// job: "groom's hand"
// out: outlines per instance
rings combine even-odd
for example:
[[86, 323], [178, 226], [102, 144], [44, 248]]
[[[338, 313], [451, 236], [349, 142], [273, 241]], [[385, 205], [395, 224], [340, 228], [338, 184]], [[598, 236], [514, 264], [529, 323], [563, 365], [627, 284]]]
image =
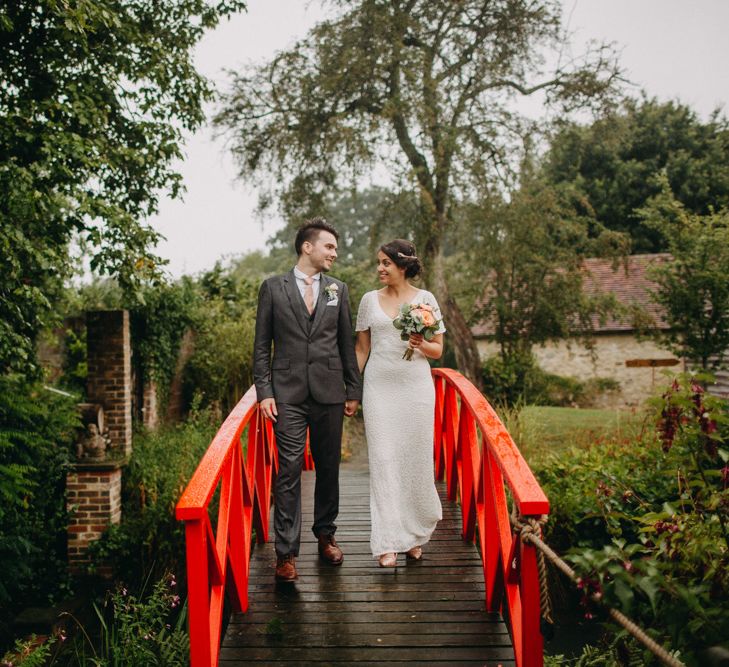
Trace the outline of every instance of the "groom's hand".
[[276, 423], [277, 409], [275, 399], [271, 398], [265, 398], [260, 403], [260, 408], [265, 418], [266, 418]]
[[349, 417], [355, 415], [359, 406], [359, 400], [347, 400], [345, 403], [344, 414]]

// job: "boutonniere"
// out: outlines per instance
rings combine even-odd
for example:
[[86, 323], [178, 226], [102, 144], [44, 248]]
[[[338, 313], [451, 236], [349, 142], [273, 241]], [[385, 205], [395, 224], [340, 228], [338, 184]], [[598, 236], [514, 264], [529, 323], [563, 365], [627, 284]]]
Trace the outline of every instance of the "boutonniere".
[[330, 283], [324, 290], [327, 297], [327, 301], [330, 302], [336, 300], [338, 296], [338, 285], [335, 283]]

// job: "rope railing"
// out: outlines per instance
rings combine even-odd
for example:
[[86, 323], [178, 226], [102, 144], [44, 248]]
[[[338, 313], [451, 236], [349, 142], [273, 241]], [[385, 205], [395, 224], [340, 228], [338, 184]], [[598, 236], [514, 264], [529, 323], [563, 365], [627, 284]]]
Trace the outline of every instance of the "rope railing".
[[[542, 561], [546, 557], [552, 564], [575, 584], [579, 584], [580, 579], [573, 569], [541, 539], [543, 519], [537, 520], [530, 516], [524, 521], [512, 514], [512, 524], [518, 533], [522, 541], [532, 543], [539, 551], [542, 556]], [[599, 593], [594, 593], [589, 596], [592, 601], [604, 607], [611, 618], [654, 654], [662, 663], [671, 667], [685, 667], [684, 663], [680, 661], [670, 654], [633, 621], [618, 610], [605, 605]], [[546, 570], [543, 575], [542, 590], [546, 592]]]

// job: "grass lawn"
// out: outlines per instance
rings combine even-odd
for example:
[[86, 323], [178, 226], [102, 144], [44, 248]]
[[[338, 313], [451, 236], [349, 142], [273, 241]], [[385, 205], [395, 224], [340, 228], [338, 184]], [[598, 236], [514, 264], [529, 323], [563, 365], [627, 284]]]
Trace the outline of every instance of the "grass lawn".
[[532, 462], [549, 453], [574, 446], [579, 447], [589, 447], [607, 441], [619, 441], [634, 437], [644, 427], [645, 413], [641, 411], [623, 410], [564, 408], [559, 407], [525, 406], [519, 413], [507, 411], [501, 415], [504, 423], [527, 460]]

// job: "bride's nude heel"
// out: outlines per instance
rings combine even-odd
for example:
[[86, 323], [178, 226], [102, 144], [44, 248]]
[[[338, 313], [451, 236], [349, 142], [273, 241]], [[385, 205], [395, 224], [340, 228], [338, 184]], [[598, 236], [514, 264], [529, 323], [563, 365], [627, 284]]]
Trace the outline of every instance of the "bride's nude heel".
[[397, 563], [397, 553], [384, 553], [379, 558], [379, 567], [396, 567]]
[[420, 546], [416, 546], [406, 552], [406, 558], [412, 560], [422, 560], [422, 549]]

